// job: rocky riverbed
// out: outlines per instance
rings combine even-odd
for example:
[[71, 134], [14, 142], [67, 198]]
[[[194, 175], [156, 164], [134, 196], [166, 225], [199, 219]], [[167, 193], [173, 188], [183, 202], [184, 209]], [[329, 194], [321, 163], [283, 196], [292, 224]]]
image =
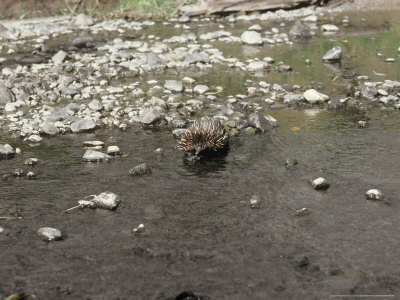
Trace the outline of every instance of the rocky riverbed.
[[[399, 264], [394, 260], [398, 246], [398, 180], [400, 81], [398, 11], [347, 12], [310, 7], [296, 10], [209, 17], [183, 17], [162, 21], [97, 20], [85, 15], [29, 20], [0, 22], [0, 176], [0, 254], [2, 265], [0, 276], [0, 297], [25, 291], [33, 299], [186, 299], [276, 299], [323, 299], [332, 295], [399, 294]], [[176, 147], [176, 139], [200, 116], [218, 117], [231, 135], [231, 149], [227, 156], [189, 165]]]

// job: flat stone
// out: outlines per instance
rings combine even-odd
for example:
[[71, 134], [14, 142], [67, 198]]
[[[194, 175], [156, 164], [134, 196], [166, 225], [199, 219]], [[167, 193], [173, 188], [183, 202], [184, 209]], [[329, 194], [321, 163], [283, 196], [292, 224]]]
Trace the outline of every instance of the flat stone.
[[98, 151], [92, 150], [86, 150], [86, 151], [83, 157], [83, 160], [87, 162], [96, 162], [105, 161], [109, 160], [110, 156], [104, 153]]
[[286, 94], [285, 96], [284, 94], [284, 98], [283, 102], [285, 103], [294, 104], [292, 103], [297, 103], [301, 102], [305, 100], [305, 97], [303, 95], [299, 94]]
[[193, 89], [194, 92], [198, 94], [202, 95], [209, 91], [210, 90], [208, 86], [204, 85], [196, 85]]
[[321, 26], [321, 29], [324, 31], [338, 31], [339, 29], [336, 25], [330, 24], [325, 24]]
[[24, 161], [25, 166], [26, 165], [31, 166], [37, 165], [39, 161], [37, 158], [30, 158]]
[[269, 62], [263, 61], [252, 61], [254, 62], [250, 62], [246, 67], [248, 70], [253, 71], [261, 71], [269, 68], [270, 67], [268, 63]]
[[86, 147], [98, 147], [103, 148], [104, 146], [104, 142], [100, 141], [84, 141], [83, 144]]
[[326, 61], [330, 61], [334, 62], [336, 61], [340, 61], [342, 56], [342, 50], [340, 46], [336, 46], [326, 52], [327, 53], [323, 56], [323, 60]]
[[322, 103], [326, 101], [329, 100], [329, 96], [320, 93], [313, 89], [311, 89], [304, 92], [303, 95], [307, 102], [311, 103], [309, 104]]
[[253, 31], [246, 31], [242, 33], [241, 38], [241, 39], [244, 44], [253, 45], [261, 45], [263, 44], [263, 40], [261, 35], [259, 32]]
[[60, 230], [58, 229], [53, 228], [49, 227], [42, 227], [44, 228], [40, 228], [37, 232], [40, 238], [43, 240], [47, 241], [58, 240], [62, 239], [62, 234]]
[[81, 119], [77, 121], [76, 121], [71, 124], [71, 131], [74, 133], [78, 133], [92, 130], [96, 128], [96, 124], [90, 119]]
[[27, 141], [35, 143], [41, 142], [43, 139], [38, 135], [33, 134], [35, 135], [30, 135], [27, 139]]
[[186, 64], [194, 64], [199, 62], [202, 63], [208, 63], [210, 62], [210, 58], [206, 53], [202, 52], [198, 52], [198, 53], [189, 54], [185, 59], [184, 62]]
[[57, 65], [62, 63], [66, 60], [68, 55], [65, 51], [61, 50], [60, 50], [52, 57], [52, 61]]
[[164, 87], [169, 90], [175, 92], [182, 92], [183, 88], [182, 82], [175, 80], [166, 80]]
[[73, 45], [80, 48], [91, 47], [95, 46], [94, 45], [94, 41], [93, 37], [87, 36], [85, 37], [81, 37], [75, 38], [72, 42]]
[[262, 30], [261, 26], [259, 24], [255, 24], [251, 26], [247, 29], [250, 31], [254, 31], [261, 32]]

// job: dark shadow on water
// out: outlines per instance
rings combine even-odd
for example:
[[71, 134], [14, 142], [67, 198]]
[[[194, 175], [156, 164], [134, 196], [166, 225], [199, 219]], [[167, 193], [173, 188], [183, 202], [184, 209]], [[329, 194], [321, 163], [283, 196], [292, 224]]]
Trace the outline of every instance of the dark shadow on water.
[[200, 177], [204, 177], [210, 174], [221, 172], [226, 170], [226, 166], [227, 162], [226, 159], [226, 155], [222, 156], [215, 157], [207, 158], [194, 162], [187, 161], [189, 160], [184, 159], [184, 167], [191, 175], [195, 175]]

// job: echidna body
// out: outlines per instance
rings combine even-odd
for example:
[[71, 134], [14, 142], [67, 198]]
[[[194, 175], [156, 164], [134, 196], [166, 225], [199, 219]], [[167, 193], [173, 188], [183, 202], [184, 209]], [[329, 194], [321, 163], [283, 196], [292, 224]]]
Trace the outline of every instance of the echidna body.
[[184, 150], [189, 161], [198, 160], [204, 157], [208, 157], [226, 153], [229, 148], [229, 134], [219, 120], [211, 118], [205, 117], [198, 120], [196, 120], [186, 133], [179, 139], [179, 149]]

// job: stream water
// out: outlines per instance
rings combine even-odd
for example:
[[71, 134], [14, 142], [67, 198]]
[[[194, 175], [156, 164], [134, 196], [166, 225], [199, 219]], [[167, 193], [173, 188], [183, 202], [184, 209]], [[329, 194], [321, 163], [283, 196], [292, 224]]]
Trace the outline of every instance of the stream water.
[[[0, 181], [0, 216], [23, 216], [23, 220], [0, 220], [0, 296], [26, 291], [32, 299], [174, 299], [182, 291], [192, 291], [203, 299], [326, 299], [333, 295], [400, 295], [399, 229], [400, 115], [397, 110], [374, 108], [362, 110], [351, 108], [328, 109], [324, 106], [291, 109], [276, 105], [263, 110], [278, 120], [280, 126], [265, 134], [232, 136], [230, 153], [225, 157], [195, 164], [186, 164], [169, 129], [151, 129], [135, 126], [123, 131], [116, 129], [99, 129], [93, 133], [67, 134], [44, 139], [40, 145], [33, 147], [3, 131], [0, 135], [0, 141], [21, 149], [22, 153], [11, 160], [0, 160], [0, 175], [9, 174], [16, 168], [31, 169], [39, 176], [34, 180], [13, 177]], [[257, 76], [221, 66], [198, 74], [183, 71], [178, 76], [200, 78], [204, 84], [224, 87], [224, 96], [246, 93], [246, 79], [292, 85], [317, 85], [323, 93], [337, 99], [343, 98], [357, 75], [368, 75], [371, 81], [400, 80], [399, 46], [400, 28], [399, 11], [348, 13], [351, 24], [330, 37], [319, 33], [309, 41], [296, 41], [291, 45], [257, 47], [211, 42], [227, 56], [232, 55], [241, 59], [269, 56], [293, 66], [293, 72], [283, 73], [273, 72]], [[119, 195], [123, 203], [116, 211], [79, 209], [63, 215], [62, 210], [75, 206], [79, 199], [108, 190]], [[83, 163], [83, 141], [100, 139], [107, 145], [117, 145], [125, 155], [100, 163]], [[65, 234], [62, 241], [46, 243], [35, 235], [39, 227], [57, 227]], [[322, 55], [334, 45], [340, 45], [345, 53], [340, 66], [325, 65], [321, 60]], [[146, 33], [168, 38], [177, 33], [178, 29], [157, 24]], [[128, 174], [129, 169], [144, 162], [151, 166], [152, 174], [134, 177]], [[323, 176], [330, 184], [328, 191], [315, 191], [308, 180]], [[367, 201], [364, 192], [376, 187], [384, 193], [384, 201]], [[253, 23], [241, 21], [235, 24], [224, 23], [236, 36]], [[250, 208], [249, 201], [253, 194], [261, 197], [260, 209]], [[168, 72], [143, 79], [172, 79], [178, 74]], [[218, 23], [192, 29], [198, 33], [216, 30]], [[22, 163], [29, 157], [39, 158], [38, 166], [27, 167]], [[284, 164], [288, 158], [298, 160], [297, 166], [288, 170]], [[396, 62], [388, 63], [376, 55], [377, 50], [387, 57], [397, 58]], [[305, 207], [311, 212], [306, 216], [295, 216], [294, 212]], [[145, 228], [141, 234], [134, 234], [131, 230], [143, 222]], [[361, 129], [356, 123], [361, 120], [367, 121], [367, 127]], [[335, 15], [336, 22], [341, 20], [342, 15]], [[304, 63], [307, 58], [311, 60], [311, 66]], [[278, 27], [281, 21], [270, 25]]]

